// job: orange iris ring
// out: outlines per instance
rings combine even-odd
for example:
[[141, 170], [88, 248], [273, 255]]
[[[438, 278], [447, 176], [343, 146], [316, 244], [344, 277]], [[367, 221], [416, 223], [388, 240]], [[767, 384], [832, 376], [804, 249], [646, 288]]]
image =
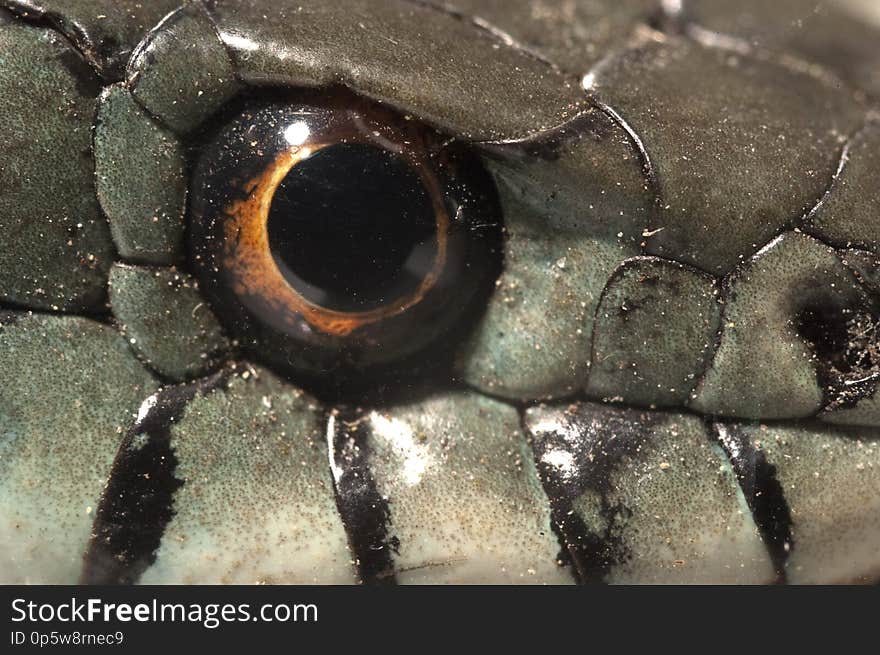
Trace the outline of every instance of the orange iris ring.
[[327, 335], [345, 338], [360, 328], [380, 322], [400, 314], [417, 305], [434, 286], [446, 266], [450, 220], [443, 198], [443, 192], [427, 161], [421, 158], [407, 157], [420, 176], [432, 201], [436, 220], [437, 250], [432, 268], [415, 291], [381, 307], [362, 312], [346, 312], [327, 309], [308, 300], [293, 288], [281, 271], [271, 253], [268, 232], [268, 218], [275, 192], [292, 168], [315, 153], [336, 143], [322, 143], [290, 148], [284, 151], [261, 173], [244, 185], [248, 197], [234, 202], [226, 208], [227, 221], [224, 228], [224, 265], [233, 278], [233, 289], [239, 297], [250, 295], [261, 299], [272, 310], [280, 313], [287, 324], [292, 325], [303, 319], [312, 327]]

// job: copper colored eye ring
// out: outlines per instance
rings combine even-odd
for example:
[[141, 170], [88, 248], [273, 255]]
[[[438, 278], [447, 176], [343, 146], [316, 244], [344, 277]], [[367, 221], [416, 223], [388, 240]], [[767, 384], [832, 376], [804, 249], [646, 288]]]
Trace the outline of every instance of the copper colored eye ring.
[[[501, 269], [501, 212], [494, 184], [479, 158], [468, 148], [420, 122], [342, 90], [284, 92], [243, 98], [202, 135], [193, 174], [188, 231], [190, 257], [207, 300], [246, 354], [287, 374], [324, 375], [331, 371], [347, 370], [334, 380], [356, 379], [359, 372], [386, 366], [395, 375], [451, 361], [455, 345], [480, 315]], [[334, 194], [377, 189], [348, 233], [345, 223], [310, 223], [334, 215]], [[385, 282], [361, 277], [360, 268], [374, 257], [388, 263], [414, 255], [418, 246], [421, 256]], [[303, 225], [295, 237], [305, 269], [290, 268], [272, 225]], [[380, 152], [378, 159], [365, 159], [362, 166], [392, 166], [372, 182], [373, 170], [352, 164], [345, 148], [334, 154], [334, 146], [366, 147]], [[358, 195], [347, 195], [349, 207], [340, 206], [339, 220], [359, 205]], [[322, 160], [292, 179], [297, 168], [318, 155]], [[361, 244], [354, 234], [365, 227], [375, 238]], [[303, 138], [290, 139], [287, 131], [303, 122]], [[315, 184], [315, 210], [310, 216], [309, 184]], [[337, 279], [343, 284], [337, 288], [319, 286]], [[362, 258], [347, 269], [348, 256]], [[320, 301], [322, 291], [329, 294], [326, 306]], [[351, 179], [362, 169], [368, 178]]]
[[268, 220], [272, 201], [280, 184], [294, 167], [308, 157], [333, 144], [321, 143], [303, 147], [294, 147], [278, 155], [267, 169], [243, 186], [249, 195], [246, 199], [234, 201], [225, 211], [231, 220], [225, 225], [226, 239], [224, 262], [228, 271], [236, 281], [238, 295], [257, 295], [292, 326], [301, 318], [325, 334], [344, 337], [364, 326], [375, 323], [404, 312], [421, 301], [437, 280], [446, 264], [449, 223], [449, 215], [442, 201], [443, 193], [437, 180], [430, 172], [430, 162], [410, 157], [431, 199], [436, 219], [437, 250], [432, 269], [414, 293], [395, 300], [387, 306], [361, 312], [345, 312], [324, 308], [306, 299], [291, 286], [277, 265], [269, 247]]

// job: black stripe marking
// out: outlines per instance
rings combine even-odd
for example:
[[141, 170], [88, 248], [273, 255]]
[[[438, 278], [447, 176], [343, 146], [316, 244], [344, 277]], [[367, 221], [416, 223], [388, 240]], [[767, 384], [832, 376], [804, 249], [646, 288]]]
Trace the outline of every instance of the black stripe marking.
[[205, 394], [224, 385], [231, 371], [225, 370], [195, 383], [165, 388], [147, 400], [149, 407], [125, 436], [114, 461], [109, 479], [98, 506], [91, 539], [85, 555], [81, 579], [82, 584], [126, 585], [135, 583], [149, 566], [153, 564], [165, 529], [174, 514], [173, 503], [174, 493], [185, 483], [174, 476], [178, 462], [171, 445], [171, 426], [183, 416], [187, 406], [197, 394]]
[[396, 537], [389, 536], [388, 528], [391, 523], [388, 503], [379, 492], [369, 464], [369, 426], [363, 418], [348, 410], [332, 410], [327, 423], [327, 438], [337, 505], [356, 563], [361, 581], [365, 584], [377, 584], [390, 585], [396, 584], [395, 569], [390, 553], [399, 551], [399, 542]]
[[[553, 525], [574, 566], [578, 582], [582, 584], [602, 583], [612, 568], [627, 561], [630, 555], [620, 538], [619, 530], [631, 515], [630, 509], [617, 502], [611, 502], [612, 480], [623, 459], [635, 456], [644, 443], [651, 439], [653, 429], [661, 415], [596, 405], [576, 404], [554, 414], [555, 427], [526, 412], [522, 425], [530, 438], [540, 478], [550, 501]], [[573, 508], [574, 501], [589, 490], [600, 498], [599, 515], [604, 526], [601, 532], [590, 529]], [[563, 472], [552, 464], [560, 454], [571, 463]], [[540, 410], [540, 419], [547, 419], [546, 410]]]
[[778, 583], [783, 584], [787, 581], [786, 564], [794, 545], [791, 514], [782, 486], [776, 477], [776, 467], [768, 462], [763, 451], [755, 447], [747, 433], [737, 424], [706, 421], [708, 429], [722, 447], [730, 460], [739, 483], [759, 531], [773, 563]]

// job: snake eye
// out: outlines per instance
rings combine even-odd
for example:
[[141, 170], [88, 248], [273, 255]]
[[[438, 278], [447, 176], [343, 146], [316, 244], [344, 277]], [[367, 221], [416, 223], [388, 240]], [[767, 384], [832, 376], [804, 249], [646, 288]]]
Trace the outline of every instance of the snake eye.
[[428, 127], [366, 100], [338, 92], [330, 96], [304, 93], [292, 99], [245, 103], [209, 138], [196, 165], [191, 204], [190, 249], [205, 292], [238, 341], [264, 359], [291, 370], [325, 371], [340, 365], [361, 366], [387, 363], [415, 353], [467, 318], [479, 304], [474, 300], [493, 283], [499, 271], [500, 214], [491, 181], [474, 156]]

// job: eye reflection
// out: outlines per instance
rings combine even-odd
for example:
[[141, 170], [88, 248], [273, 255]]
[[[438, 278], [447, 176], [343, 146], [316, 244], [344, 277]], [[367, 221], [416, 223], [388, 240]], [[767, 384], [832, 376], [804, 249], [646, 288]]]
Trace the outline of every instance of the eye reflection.
[[310, 136], [310, 130], [307, 123], [303, 121], [297, 121], [288, 126], [284, 131], [284, 136], [287, 142], [291, 146], [302, 146]]
[[392, 362], [423, 348], [474, 313], [474, 299], [491, 286], [499, 270], [500, 217], [492, 183], [476, 158], [426, 126], [355, 96], [304, 94], [292, 100], [248, 104], [215, 134], [197, 162], [194, 178], [189, 245], [206, 293], [232, 333], [261, 357], [289, 370], [324, 371], [341, 366], [355, 367]]

